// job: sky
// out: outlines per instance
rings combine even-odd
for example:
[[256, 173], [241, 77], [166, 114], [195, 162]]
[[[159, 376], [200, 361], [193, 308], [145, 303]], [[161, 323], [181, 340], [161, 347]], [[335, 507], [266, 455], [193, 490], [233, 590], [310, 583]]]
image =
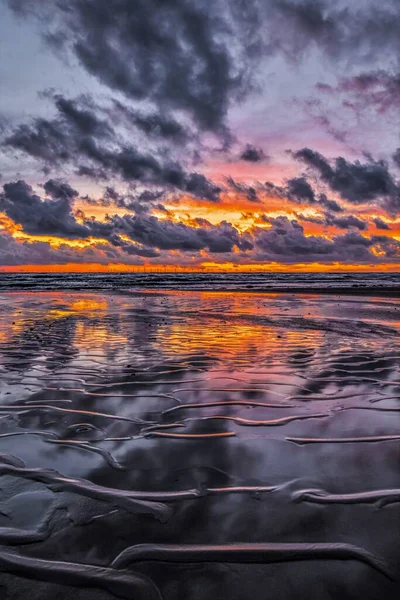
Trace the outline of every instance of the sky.
[[212, 0], [0, 0], [0, 270], [245, 270], [400, 270], [400, 2], [391, 0]]

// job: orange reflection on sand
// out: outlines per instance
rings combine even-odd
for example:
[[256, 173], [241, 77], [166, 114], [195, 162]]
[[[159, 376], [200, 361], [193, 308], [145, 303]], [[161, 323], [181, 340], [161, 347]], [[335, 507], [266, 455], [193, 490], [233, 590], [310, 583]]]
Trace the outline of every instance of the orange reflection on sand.
[[106, 355], [110, 351], [117, 346], [121, 346], [120, 351], [123, 352], [124, 344], [129, 340], [120, 332], [113, 332], [111, 326], [98, 322], [79, 320], [76, 325], [74, 339], [74, 345], [81, 350], [84, 351], [94, 346], [97, 347], [102, 355]]
[[375, 302], [381, 321], [387, 313], [387, 326], [399, 327], [393, 300], [354, 298], [344, 298], [339, 305], [335, 299], [313, 295], [246, 292], [182, 292], [165, 290], [147, 295], [130, 296], [75, 292], [13, 292], [2, 295], [0, 309], [0, 343], [17, 349], [19, 344], [36, 344], [35, 356], [39, 357], [41, 344], [47, 350], [65, 344], [73, 351], [68, 356], [70, 365], [90, 364], [90, 369], [109, 364], [143, 365], [172, 356], [189, 357], [193, 356], [208, 357], [212, 361], [225, 361], [231, 377], [241, 379], [240, 365], [244, 362], [251, 365], [264, 367], [273, 363], [284, 353], [305, 351], [307, 356], [326, 344], [326, 322], [343, 333], [342, 320], [362, 319], [366, 324], [375, 320]]
[[42, 321], [53, 321], [75, 315], [90, 317], [98, 316], [108, 310], [108, 302], [100, 296], [96, 294], [79, 295], [79, 299], [64, 292], [41, 292], [40, 296], [42, 301], [39, 306], [35, 301], [35, 293], [29, 292], [8, 292], [6, 297], [12, 306], [14, 299], [19, 299], [23, 298], [28, 305], [33, 301], [34, 305], [27, 308], [23, 309], [16, 305], [12, 311], [2, 318], [3, 313], [0, 312], [0, 343], [7, 343], [12, 337], [21, 333], [23, 329], [31, 325], [34, 326], [35, 321], [39, 319]]
[[[270, 301], [279, 299], [280, 294], [265, 294], [242, 292], [184, 292], [168, 291], [168, 297], [175, 298], [177, 303], [194, 301], [202, 308], [201, 312], [193, 312], [182, 321], [173, 322], [162, 329], [162, 344], [168, 347], [179, 347], [180, 352], [189, 354], [204, 353], [221, 357], [230, 357], [239, 351], [247, 356], [260, 351], [273, 355], [284, 345], [309, 348], [311, 339], [316, 346], [324, 335], [318, 330], [309, 331], [305, 336], [285, 325], [275, 303]], [[305, 305], [300, 314], [308, 311], [308, 305]]]

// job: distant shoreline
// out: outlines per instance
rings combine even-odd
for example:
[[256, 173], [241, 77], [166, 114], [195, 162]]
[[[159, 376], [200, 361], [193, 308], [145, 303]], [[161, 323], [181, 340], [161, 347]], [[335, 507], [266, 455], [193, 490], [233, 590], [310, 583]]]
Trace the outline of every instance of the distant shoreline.
[[165, 293], [206, 293], [225, 294], [229, 293], [234, 294], [238, 293], [261, 294], [266, 295], [270, 294], [295, 295], [322, 295], [347, 296], [385, 297], [400, 298], [400, 286], [386, 287], [364, 287], [360, 286], [352, 287], [323, 287], [317, 288], [292, 286], [292, 287], [256, 288], [252, 286], [248, 287], [226, 288], [198, 287], [194, 288], [189, 286], [186, 288], [172, 288], [167, 285], [164, 287], [147, 286], [106, 288], [99, 286], [82, 287], [76, 286], [68, 286], [63, 287], [62, 283], [54, 288], [44, 288], [39, 287], [18, 285], [14, 287], [3, 290], [0, 287], [0, 294], [13, 293], [21, 293], [25, 292], [32, 293], [64, 292], [69, 293], [102, 293], [107, 294], [111, 293], [135, 295], [139, 296], [152, 295], [157, 295]]

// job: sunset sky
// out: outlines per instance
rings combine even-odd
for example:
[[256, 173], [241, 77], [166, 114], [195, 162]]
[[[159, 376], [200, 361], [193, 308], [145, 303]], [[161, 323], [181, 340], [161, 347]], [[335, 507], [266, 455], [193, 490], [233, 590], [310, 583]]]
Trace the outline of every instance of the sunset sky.
[[199, 0], [0, 0], [0, 270], [108, 270], [153, 269], [400, 270], [400, 0]]

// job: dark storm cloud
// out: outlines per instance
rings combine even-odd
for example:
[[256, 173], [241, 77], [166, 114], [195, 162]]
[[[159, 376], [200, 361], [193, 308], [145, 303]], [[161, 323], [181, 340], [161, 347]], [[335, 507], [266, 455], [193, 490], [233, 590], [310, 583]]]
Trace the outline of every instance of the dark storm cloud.
[[[72, 211], [72, 203], [78, 193], [67, 184], [56, 180], [48, 180], [43, 187], [50, 198], [41, 199], [25, 181], [4, 184], [4, 191], [0, 196], [0, 210], [16, 223], [20, 224], [24, 232], [42, 236], [48, 235], [73, 239], [99, 238], [128, 254], [149, 257], [159, 256], [155, 249], [166, 250], [197, 251], [204, 250], [217, 253], [231, 252], [235, 247], [243, 251], [253, 248], [249, 235], [241, 235], [231, 224], [224, 221], [217, 225], [213, 225], [205, 220], [199, 220], [194, 226], [174, 222], [149, 215], [147, 210], [139, 210], [137, 205], [129, 208], [136, 210], [136, 215], [109, 216], [102, 222], [91, 219], [86, 219], [81, 210], [80, 214], [83, 224], [78, 223]], [[120, 206], [130, 205], [135, 201], [132, 197], [120, 195], [110, 187], [106, 192], [111, 199]], [[122, 233], [130, 238], [132, 244], [121, 238]]]
[[[323, 260], [335, 260], [335, 255], [337, 255], [337, 250], [334, 243], [327, 239], [314, 236], [305, 236], [303, 228], [296, 220], [290, 220], [286, 217], [280, 217], [270, 220], [272, 227], [267, 230], [263, 230], [258, 232], [256, 244], [258, 249], [270, 260], [281, 260], [291, 262], [297, 262], [301, 260], [308, 262]], [[368, 251], [363, 247], [364, 260], [368, 257]]]
[[65, 199], [71, 201], [79, 196], [78, 191], [74, 189], [67, 183], [59, 180], [51, 179], [43, 185], [46, 194], [54, 199]]
[[319, 153], [308, 148], [303, 148], [303, 149], [293, 153], [294, 158], [302, 161], [308, 165], [316, 169], [320, 172], [322, 178], [329, 181], [332, 176], [332, 169], [328, 161]]
[[283, 198], [287, 197], [288, 191], [285, 187], [281, 186], [279, 186], [270, 181], [266, 181], [263, 187], [267, 193], [269, 195], [276, 198], [280, 198], [285, 199]]
[[79, 261], [79, 257], [72, 256], [73, 252], [64, 251], [64, 249], [53, 250], [46, 242], [35, 242], [31, 243], [16, 241], [12, 236], [5, 232], [0, 232], [0, 265], [5, 266], [9, 266], [27, 264], [46, 264], [58, 262], [64, 262]]
[[133, 242], [128, 242], [115, 234], [108, 237], [108, 240], [111, 245], [119, 249], [124, 253], [129, 256], [139, 256], [145, 258], [155, 258], [159, 256], [159, 253], [151, 247], [146, 247], [136, 244]]
[[250, 144], [247, 144], [240, 154], [240, 159], [244, 161], [251, 162], [255, 162], [268, 161], [269, 158], [264, 152], [261, 148], [258, 148]]
[[251, 202], [260, 202], [257, 192], [256, 187], [247, 185], [244, 183], [238, 182], [229, 176], [226, 180], [228, 187], [238, 193], [243, 195]]
[[339, 217], [327, 213], [323, 216], [317, 217], [298, 214], [297, 216], [300, 220], [324, 226], [332, 226], [336, 227], [340, 229], [350, 229], [355, 228], [361, 231], [365, 231], [368, 227], [368, 224], [364, 221], [352, 215], [346, 215]]
[[366, 222], [352, 215], [348, 215], [339, 217], [329, 216], [326, 217], [326, 225], [332, 225], [336, 227], [341, 229], [345, 229], [356, 228], [362, 231], [366, 230], [368, 226]]
[[93, 199], [88, 197], [82, 198], [89, 204], [99, 205], [110, 207], [126, 208], [128, 210], [135, 212], [149, 212], [153, 209], [157, 209], [162, 211], [166, 211], [165, 207], [158, 202], [165, 194], [165, 190], [145, 190], [133, 192], [126, 194], [122, 194], [118, 192], [111, 186], [107, 186], [101, 198]]
[[134, 109], [125, 105], [118, 101], [114, 101], [113, 110], [110, 110], [110, 116], [122, 118], [125, 125], [134, 127], [138, 129], [148, 136], [178, 143], [182, 143], [187, 142], [196, 137], [194, 132], [191, 131], [171, 115], [160, 112], [145, 113]]
[[327, 209], [334, 212], [342, 212], [342, 207], [335, 201], [327, 198], [325, 194], [320, 194], [316, 195], [314, 190], [311, 185], [305, 177], [301, 176], [286, 180], [286, 186], [278, 186], [271, 182], [265, 182], [263, 189], [269, 194], [274, 197], [291, 200], [292, 201], [299, 204], [305, 204], [316, 205]]
[[32, 127], [24, 124], [17, 127], [13, 134], [6, 138], [4, 144], [29, 155], [37, 159], [42, 159], [47, 164], [58, 164], [63, 160], [70, 161], [70, 153], [67, 148], [68, 137], [63, 132], [57, 123], [41, 118], [36, 118]]
[[266, 182], [264, 185], [265, 191], [273, 196], [281, 198], [287, 198], [297, 203], [305, 203], [314, 204], [317, 200], [313, 189], [307, 180], [303, 177], [296, 177], [287, 180], [285, 186], [278, 186], [271, 182]]
[[342, 212], [343, 208], [335, 201], [331, 199], [328, 199], [325, 194], [320, 194], [319, 197], [319, 203], [325, 208], [333, 212]]
[[3, 188], [4, 192], [0, 195], [0, 209], [11, 219], [16, 223], [20, 224], [26, 233], [42, 235], [50, 235], [70, 238], [79, 237], [86, 237], [90, 234], [87, 228], [77, 223], [72, 213], [71, 200], [76, 196], [76, 192], [67, 184], [51, 180], [44, 185], [46, 192], [53, 197], [47, 200], [43, 200], [33, 192], [32, 188], [23, 179], [16, 182], [4, 184]]
[[98, 179], [106, 179], [112, 176], [119, 177], [128, 182], [136, 182], [173, 188], [213, 202], [218, 202], [221, 189], [201, 174], [187, 172], [179, 162], [141, 150], [120, 140], [118, 133], [112, 129], [108, 123], [96, 114], [96, 107], [85, 96], [74, 100], [68, 100], [57, 94], [54, 99], [58, 115], [52, 119], [36, 118], [31, 125], [21, 125], [5, 140], [4, 145], [26, 153], [37, 159], [42, 159], [47, 166], [58, 167], [67, 163], [74, 165], [78, 174]]
[[[0, 265], [5, 266], [15, 266], [27, 264], [35, 264], [39, 265], [44, 264], [86, 263], [94, 262], [102, 264], [123, 260], [125, 262], [138, 264], [142, 263], [141, 256], [158, 256], [154, 251], [146, 254], [146, 250], [133, 244], [121, 241], [120, 245], [111, 246], [105, 243], [81, 249], [77, 252], [75, 248], [71, 248], [64, 244], [56, 248], [52, 247], [45, 241], [17, 241], [12, 236], [5, 232], [0, 232]], [[132, 259], [132, 255], [136, 256], [136, 259]]]
[[[110, 174], [101, 168], [85, 165], [80, 164], [76, 169], [76, 174], [80, 176], [85, 177], [92, 179], [96, 181], [104, 181], [109, 179]], [[44, 172], [49, 172], [49, 168], [45, 166]]]
[[326, 221], [324, 217], [310, 216], [305, 215], [297, 212], [296, 217], [301, 221], [307, 222], [319, 225], [326, 226]]
[[400, 242], [395, 239], [384, 236], [372, 236], [370, 239], [375, 248], [378, 252], [382, 252], [385, 258], [391, 260], [396, 260], [400, 259]]
[[[59, 0], [5, 0], [19, 16], [39, 18], [44, 37], [53, 48], [64, 49], [73, 54], [84, 68], [112, 91], [122, 93], [129, 101], [145, 103], [156, 110], [148, 115], [133, 109], [131, 115], [134, 125], [151, 136], [178, 137], [187, 134], [174, 113], [187, 115], [201, 131], [210, 131], [231, 141], [226, 124], [227, 110], [232, 103], [243, 98], [258, 85], [258, 65], [275, 54], [282, 54], [291, 60], [299, 61], [307, 50], [318, 47], [325, 56], [335, 60], [351, 58], [354, 64], [368, 63], [379, 53], [391, 54], [396, 58], [399, 54], [400, 13], [395, 3], [368, 4], [360, 10], [350, 2], [347, 6], [327, 0], [229, 0], [165, 0]], [[259, 160], [260, 150], [250, 146], [244, 153], [244, 160]]]
[[42, 159], [48, 166], [56, 166], [76, 159], [95, 144], [95, 140], [111, 140], [113, 136], [112, 130], [108, 123], [97, 116], [91, 100], [86, 97], [82, 96], [74, 100], [65, 98], [60, 95], [54, 95], [53, 100], [58, 114], [54, 119], [35, 118], [31, 125], [23, 124], [17, 127], [13, 133], [5, 139], [4, 145], [26, 153], [37, 159]]
[[178, 181], [180, 186], [173, 182], [174, 185], [180, 189], [199, 198], [206, 199], [215, 202], [219, 202], [219, 195], [222, 190], [221, 188], [206, 178], [203, 174], [193, 173], [186, 175], [181, 173]]
[[306, 201], [312, 204], [316, 201], [314, 192], [311, 186], [308, 182], [304, 177], [298, 177], [287, 180], [287, 187], [288, 197], [292, 197], [296, 198], [300, 201]]
[[361, 11], [357, 4], [334, 3], [329, 0], [253, 0], [249, 2], [216, 0], [170, 0], [163, 2], [156, 0], [57, 0], [8, 0], [8, 5], [20, 14], [35, 15], [44, 20], [46, 40], [59, 48], [66, 46], [78, 57], [84, 67], [108, 86], [134, 99], [146, 99], [191, 111], [199, 122], [214, 127], [220, 122], [232, 93], [246, 90], [246, 70], [260, 54], [280, 52], [296, 60], [308, 48], [316, 45], [328, 56], [335, 59], [351, 55], [361, 61], [369, 61], [378, 49], [382, 52], [398, 49], [398, 36], [400, 17], [396, 1], [364, 4]]
[[250, 251], [253, 247], [250, 234], [240, 234], [230, 223], [223, 221], [217, 225], [213, 225], [205, 219], [195, 219], [191, 225], [183, 223], [176, 223], [167, 219], [162, 219], [143, 213], [138, 212], [134, 215], [117, 215], [109, 216], [105, 222], [100, 222], [87, 220], [85, 223], [93, 236], [106, 239], [109, 243], [127, 252], [128, 245], [121, 235], [129, 237], [132, 242], [131, 251], [141, 256], [150, 257], [158, 256], [158, 251], [165, 251], [198, 252], [204, 250], [214, 253], [230, 253], [236, 248], [242, 251]]
[[305, 236], [303, 227], [295, 220], [290, 220], [286, 217], [281, 216], [276, 218], [266, 218], [271, 225], [270, 229], [256, 229], [254, 233], [255, 251], [255, 259], [270, 261], [278, 261], [287, 263], [306, 262], [304, 263], [317, 262], [372, 263], [377, 262], [377, 257], [370, 251], [373, 247], [382, 252], [385, 258], [400, 258], [400, 243], [384, 236], [375, 236], [368, 238], [353, 230], [331, 239], [315, 236]]
[[395, 152], [392, 157], [392, 158], [396, 165], [400, 168], [400, 146]]
[[[41, 199], [25, 181], [20, 180], [13, 183], [8, 183], [3, 186], [4, 191], [0, 196], [0, 210], [16, 223], [20, 225], [25, 233], [41, 236], [52, 236], [70, 239], [86, 239], [91, 236], [100, 238], [104, 240], [104, 245], [108, 243], [121, 250], [120, 259], [123, 254], [133, 256], [154, 257], [159, 255], [153, 248], [146, 248], [133, 242], [128, 242], [119, 238], [115, 225], [110, 218], [104, 222], [99, 222], [92, 219], [86, 221], [84, 215], [80, 210], [80, 217], [84, 220], [83, 224], [78, 223], [73, 213], [71, 204], [78, 194], [69, 184], [55, 180], [49, 180], [42, 186], [50, 199]], [[44, 246], [31, 246], [37, 250], [43, 249]], [[71, 261], [71, 250], [67, 248], [68, 257]], [[49, 251], [45, 250], [43, 256], [49, 256]], [[85, 254], [88, 258], [90, 249], [86, 249]], [[31, 262], [28, 256], [26, 261]], [[80, 253], [76, 253], [79, 259]], [[22, 245], [19, 250], [23, 251]]]
[[333, 167], [326, 158], [319, 153], [309, 148], [304, 148], [292, 154], [293, 156], [318, 172], [321, 179], [334, 191], [340, 194], [343, 199], [356, 204], [361, 204], [370, 201], [382, 200], [383, 204], [388, 211], [394, 214], [398, 213], [400, 209], [400, 187], [389, 172], [387, 164], [383, 161], [376, 161], [369, 157], [368, 162], [362, 163], [358, 161], [352, 163], [341, 157], [336, 158]]
[[373, 221], [377, 229], [385, 230], [389, 230], [391, 229], [389, 225], [385, 222], [379, 218], [374, 218]]
[[66, 121], [70, 123], [77, 131], [84, 135], [93, 136], [97, 138], [106, 138], [112, 136], [112, 130], [110, 126], [106, 121], [99, 119], [95, 113], [96, 107], [91, 99], [87, 96], [82, 96], [80, 99], [82, 106], [75, 100], [66, 98], [61, 95], [57, 94], [53, 96], [55, 105], [61, 116], [64, 116]]
[[[252, 260], [281, 261], [289, 264], [299, 262], [379, 262], [385, 259], [396, 260], [400, 257], [400, 244], [395, 240], [382, 236], [363, 237], [355, 229], [365, 229], [365, 223], [351, 215], [340, 217], [325, 214], [325, 223], [350, 230], [345, 234], [328, 239], [321, 236], [306, 236], [300, 222], [283, 217], [273, 218], [263, 214], [261, 221], [270, 225], [269, 229], [255, 227], [242, 233], [225, 220], [216, 226], [204, 219], [195, 219], [189, 224], [174, 222], [168, 219], [160, 219], [145, 212], [121, 216], [109, 216], [102, 222], [86, 218], [81, 210], [79, 216], [83, 224], [77, 222], [71, 210], [71, 204], [76, 197], [76, 192], [68, 184], [50, 179], [43, 187], [50, 197], [41, 200], [24, 181], [6, 184], [0, 198], [0, 209], [15, 222], [20, 224], [25, 232], [37, 235], [49, 235], [74, 239], [93, 239], [93, 245], [78, 252], [64, 244], [58, 249], [52, 248], [46, 241], [30, 243], [16, 241], [6, 232], [0, 235], [0, 264], [47, 263], [79, 261], [86, 262], [104, 262], [122, 260], [130, 261], [133, 256], [140, 258], [154, 258], [167, 255], [171, 251], [194, 254], [207, 252], [213, 254], [231, 254], [238, 251]], [[110, 188], [109, 193], [114, 201], [119, 199], [117, 193]], [[379, 250], [379, 259], [373, 252]], [[304, 217], [307, 221], [313, 218]]]
[[[213, 201], [219, 199], [219, 188], [199, 174], [188, 172], [174, 156], [177, 149], [189, 156], [199, 155], [200, 141], [199, 132], [212, 132], [229, 144], [233, 138], [227, 131], [226, 118], [228, 106], [258, 88], [252, 84], [258, 80], [257, 64], [277, 53], [298, 61], [307, 49], [317, 46], [330, 58], [351, 57], [363, 63], [372, 54], [398, 48], [399, 11], [388, 3], [366, 6], [360, 11], [324, 0], [239, 0], [210, 2], [205, 0], [78, 0], [6, 0], [15, 12], [26, 17], [38, 17], [45, 40], [72, 53], [86, 70], [109, 88], [115, 98], [115, 92], [123, 94], [128, 105], [121, 100], [113, 100], [114, 113], [109, 108], [106, 119], [100, 117], [92, 100], [88, 97], [78, 103], [58, 95], [53, 96], [59, 115], [54, 119], [36, 119], [32, 125], [21, 125], [7, 138], [7, 144], [45, 162], [45, 167], [74, 164], [78, 174], [100, 180], [116, 176], [128, 182], [142, 181], [148, 185], [171, 187]], [[242, 152], [241, 159], [256, 162], [268, 159], [261, 149], [249, 144]], [[126, 127], [130, 142], [122, 142], [110, 125], [118, 113], [119, 125]], [[140, 132], [157, 146], [132, 145], [132, 131]], [[305, 200], [306, 190], [288, 190], [296, 202]], [[159, 143], [169, 144], [168, 152], [160, 153]], [[387, 200], [389, 210], [397, 211], [397, 203]], [[294, 186], [302, 184], [299, 177]]]
[[[318, 0], [305, 0], [298, 2], [290, 0], [273, 0], [269, 3], [274, 10], [272, 14], [275, 22], [273, 37], [281, 46], [281, 50], [292, 57], [294, 49], [299, 54], [312, 43], [316, 42], [332, 55], [337, 53], [336, 45], [340, 34], [341, 25], [347, 14], [347, 9], [329, 11], [326, 3]], [[286, 25], [286, 30], [282, 31], [277, 27], [280, 22], [282, 26]]]
[[77, 57], [86, 70], [110, 88], [119, 91], [134, 100], [149, 100], [161, 107], [187, 111], [201, 128], [214, 131], [222, 128], [226, 112], [231, 98], [248, 90], [249, 65], [256, 55], [258, 19], [257, 2], [247, 3], [237, 0], [227, 3], [217, 0], [211, 3], [206, 0], [170, 0], [163, 2], [156, 0], [114, 0], [42, 0], [40, 5], [30, 0], [9, 0], [9, 6], [23, 14], [33, 14], [43, 18], [47, 41], [58, 47], [68, 47]]
[[[165, 2], [158, 0], [43, 0], [8, 0], [9, 6], [19, 15], [39, 18], [44, 38], [54, 47], [72, 52], [84, 69], [113, 91], [122, 93], [129, 102], [141, 103], [140, 109], [115, 102], [130, 129], [134, 127], [150, 138], [176, 144], [199, 140], [195, 132], [181, 123], [183, 114], [201, 131], [213, 132], [228, 145], [233, 139], [227, 129], [226, 116], [230, 105], [255, 90], [258, 83], [258, 65], [275, 54], [282, 54], [292, 60], [299, 60], [307, 49], [318, 46], [326, 56], [336, 59], [351, 56], [362, 63], [378, 52], [398, 49], [399, 12], [386, 5], [364, 7], [361, 12], [323, 0], [254, 0], [247, 2], [240, 0], [169, 0]], [[60, 148], [59, 129], [54, 130], [52, 121], [37, 121], [37, 132], [25, 127], [14, 133], [13, 145], [50, 162], [54, 152], [63, 161], [62, 153], [70, 154], [62, 139]], [[77, 120], [77, 126], [87, 126], [86, 135], [99, 140], [105, 125], [92, 122], [89, 115], [74, 112], [74, 106], [59, 97], [58, 107], [68, 118]], [[106, 178], [110, 166], [83, 163], [77, 168], [80, 174], [100, 179]], [[267, 159], [262, 150], [250, 145], [242, 151], [241, 159], [256, 162]], [[132, 178], [132, 173], [118, 163], [125, 161], [122, 155], [116, 166], [119, 177]], [[46, 144], [40, 143], [43, 136], [48, 140]], [[149, 112], [141, 110], [145, 102]], [[146, 154], [140, 148], [138, 154]]]
[[217, 225], [212, 225], [204, 220], [199, 221], [199, 227], [192, 227], [183, 223], [177, 223], [167, 220], [161, 220], [153, 216], [134, 216], [126, 215], [122, 217], [116, 215], [110, 220], [115, 231], [126, 235], [135, 242], [151, 247], [163, 250], [198, 251], [206, 249], [213, 253], [231, 252], [235, 246], [243, 251], [252, 249], [252, 243], [246, 234], [242, 236], [231, 224], [224, 221]]

